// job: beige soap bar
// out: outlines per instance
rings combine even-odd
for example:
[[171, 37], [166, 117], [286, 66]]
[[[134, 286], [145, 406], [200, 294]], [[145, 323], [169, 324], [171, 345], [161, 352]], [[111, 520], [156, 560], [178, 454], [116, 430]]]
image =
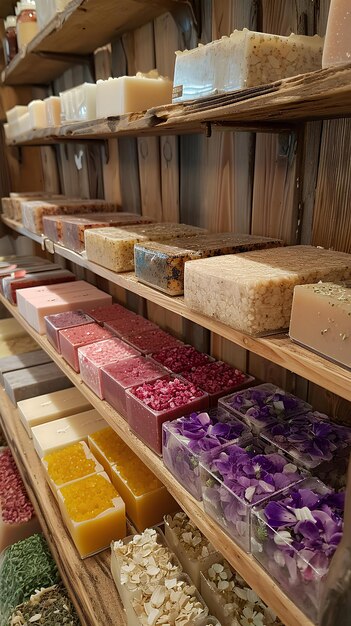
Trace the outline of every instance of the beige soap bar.
[[303, 285], [295, 287], [289, 333], [292, 340], [346, 367], [351, 368], [351, 282], [340, 285], [332, 283], [319, 283], [315, 285]]
[[117, 272], [132, 271], [134, 268], [134, 244], [146, 241], [166, 241], [176, 238], [193, 236], [197, 234], [204, 234], [206, 230], [188, 225], [184, 224], [168, 223], [158, 223], [156, 224], [129, 226], [118, 228], [106, 228], [89, 230], [85, 231], [85, 241], [86, 253], [88, 260], [92, 261], [102, 266]]
[[123, 76], [116, 78], [110, 78], [106, 81], [101, 80], [97, 82], [96, 104], [97, 119], [112, 116], [117, 116], [133, 112], [144, 111], [154, 107], [171, 103], [173, 85], [171, 81], [159, 75], [155, 69], [147, 74], [138, 72], [136, 76]]
[[317, 283], [319, 280], [336, 281], [351, 279], [351, 255], [308, 246], [292, 246], [284, 248], [276, 248], [214, 258], [196, 260], [185, 265], [185, 302], [188, 307], [224, 323], [240, 331], [255, 335], [268, 333], [289, 327], [294, 287], [299, 284]]
[[74, 214], [81, 214], [93, 212], [111, 211], [117, 211], [119, 207], [114, 203], [106, 202], [108, 201], [94, 199], [90, 200], [74, 200], [69, 199], [58, 201], [55, 200], [48, 202], [36, 200], [32, 201], [25, 201], [21, 203], [22, 219], [23, 226], [32, 232], [42, 235], [43, 229], [43, 215]]
[[19, 416], [29, 436], [32, 437], [31, 429], [36, 426], [92, 409], [91, 405], [75, 386], [71, 388], [49, 393], [31, 398], [18, 402]]
[[88, 435], [108, 426], [106, 422], [95, 409], [90, 410], [36, 426], [32, 430], [33, 444], [40, 458], [52, 451], [83, 440], [87, 442]]

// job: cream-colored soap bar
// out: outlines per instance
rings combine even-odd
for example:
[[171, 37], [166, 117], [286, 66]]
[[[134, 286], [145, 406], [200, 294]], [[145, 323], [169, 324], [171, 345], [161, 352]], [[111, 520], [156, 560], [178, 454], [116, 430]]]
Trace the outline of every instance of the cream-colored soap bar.
[[351, 368], [351, 283], [340, 285], [329, 283], [319, 283], [315, 285], [303, 285], [295, 287], [290, 325], [290, 337], [295, 341], [346, 367]]
[[244, 30], [234, 31], [229, 37], [225, 37], [194, 49], [177, 52], [174, 79], [173, 102], [178, 102], [220, 93], [261, 85], [299, 74], [321, 69], [323, 43], [323, 39], [318, 36], [310, 37], [292, 34], [287, 37]]
[[161, 223], [157, 224], [130, 226], [118, 228], [110, 228], [94, 229], [85, 231], [85, 243], [87, 259], [107, 268], [117, 272], [132, 271], [134, 268], [134, 244], [146, 241], [166, 241], [175, 238], [186, 237], [205, 233], [206, 230], [184, 224], [166, 223]]
[[80, 85], [60, 93], [62, 121], [66, 122], [73, 121], [88, 121], [96, 119], [96, 84], [88, 83], [84, 83]]
[[45, 128], [48, 126], [47, 121], [46, 109], [45, 102], [41, 100], [34, 100], [29, 103], [28, 108], [30, 119], [31, 128], [34, 130], [36, 129]]
[[21, 204], [23, 226], [32, 232], [39, 234], [43, 233], [43, 223], [42, 219], [44, 215], [74, 214], [91, 213], [89, 212], [117, 211], [119, 207], [114, 203], [108, 202], [104, 200], [95, 199], [85, 200], [77, 200], [73, 199], [61, 200], [56, 200], [46, 202], [37, 200], [29, 201], [23, 201]]
[[90, 410], [34, 427], [33, 426], [32, 433], [34, 446], [40, 458], [52, 451], [83, 440], [87, 441], [88, 435], [94, 432], [106, 427], [106, 423], [96, 410]]
[[91, 405], [75, 386], [71, 388], [51, 393], [46, 394], [18, 402], [18, 406], [19, 416], [29, 436], [32, 437], [32, 428], [36, 426], [92, 409]]
[[60, 126], [61, 122], [61, 102], [60, 97], [56, 96], [50, 96], [44, 100], [46, 112], [47, 126], [50, 127], [56, 127]]
[[135, 76], [125, 76], [117, 78], [110, 78], [106, 81], [101, 80], [97, 82], [96, 108], [97, 118], [122, 115], [128, 113], [147, 110], [156, 106], [170, 104], [172, 97], [172, 83], [169, 79], [159, 76], [158, 72], [154, 70], [147, 74], [139, 73]]
[[351, 255], [307, 246], [292, 246], [205, 259], [197, 260], [185, 264], [185, 302], [188, 307], [224, 323], [240, 331], [255, 335], [268, 333], [289, 327], [294, 286], [301, 284], [316, 283], [320, 280], [335, 281], [351, 279]]

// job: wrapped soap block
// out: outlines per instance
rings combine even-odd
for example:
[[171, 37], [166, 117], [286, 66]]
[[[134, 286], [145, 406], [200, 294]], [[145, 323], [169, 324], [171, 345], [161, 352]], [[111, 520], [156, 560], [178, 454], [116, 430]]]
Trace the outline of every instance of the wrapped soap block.
[[244, 252], [250, 250], [270, 248], [282, 245], [281, 240], [251, 235], [239, 235], [231, 233], [221, 233], [217, 234], [207, 234], [161, 243], [155, 242], [136, 244], [135, 249], [135, 273], [138, 280], [173, 296], [182, 294], [184, 290], [184, 266], [187, 261], [196, 259]]
[[185, 302], [188, 307], [224, 323], [240, 331], [255, 335], [266, 334], [289, 327], [294, 287], [299, 284], [316, 283], [320, 280], [329, 281], [347, 280], [351, 278], [351, 255], [309, 246], [292, 246], [251, 252], [214, 258], [197, 260], [185, 265]]
[[60, 93], [62, 122], [80, 121], [90, 121], [96, 119], [96, 84], [92, 84], [86, 82], [78, 86], [72, 88]]
[[124, 76], [97, 81], [96, 104], [97, 119], [102, 118], [121, 115], [134, 112], [145, 111], [153, 107], [170, 104], [172, 97], [172, 81], [159, 75], [157, 70], [153, 70], [145, 74], [139, 72], [134, 76]]
[[208, 394], [211, 407], [217, 406], [218, 399], [226, 394], [246, 387], [253, 383], [254, 378], [229, 365], [229, 364], [220, 361], [217, 361], [196, 367], [190, 371], [182, 372], [183, 379], [184, 378], [200, 388]]
[[61, 99], [57, 96], [50, 96], [44, 100], [46, 112], [47, 126], [50, 127], [57, 127], [61, 125]]
[[103, 468], [94, 457], [84, 440], [66, 447], [49, 453], [43, 457], [42, 463], [48, 483], [56, 499], [58, 489], [79, 479], [87, 477], [97, 473], [103, 472]]
[[4, 382], [3, 375], [9, 372], [17, 371], [35, 366], [40, 365], [51, 362], [51, 358], [42, 350], [38, 350], [40, 349], [34, 351], [16, 355], [0, 358], [0, 384], [4, 387]]
[[230, 443], [207, 453], [202, 456], [200, 462], [200, 470], [203, 502], [205, 511], [214, 519], [237, 544], [247, 552], [250, 552], [250, 546], [251, 536], [250, 532], [252, 507], [256, 504], [263, 502], [276, 493], [301, 481], [304, 477], [303, 473], [299, 472], [296, 466], [276, 452], [269, 454], [264, 454], [264, 444], [257, 440], [240, 446]]
[[186, 489], [198, 500], [202, 500], [202, 488], [200, 476], [200, 460], [203, 453], [221, 446], [225, 443], [230, 442], [240, 445], [252, 439], [250, 430], [230, 413], [217, 408], [204, 412], [196, 412], [171, 422], [163, 423], [163, 443], [162, 447], [164, 463], [181, 484]]
[[61, 514], [82, 559], [105, 549], [110, 545], [112, 540], [124, 538], [126, 534], [126, 526], [125, 505], [121, 498], [105, 473], [101, 473], [78, 480], [67, 485], [58, 490], [58, 498]]
[[152, 381], [165, 375], [166, 370], [150, 360], [143, 357], [137, 357], [104, 366], [101, 371], [102, 385], [102, 394], [105, 399], [122, 417], [127, 418], [126, 394], [126, 390], [131, 387]]
[[59, 331], [65, 329], [93, 323], [94, 319], [84, 312], [79, 310], [77, 311], [72, 311], [46, 316], [45, 319], [46, 334], [49, 341], [56, 349], [61, 354], [60, 338]]
[[167, 543], [176, 555], [185, 571], [191, 579], [195, 586], [200, 590], [200, 573], [205, 571], [215, 562], [220, 558], [219, 554], [208, 540], [195, 525], [184, 512], [178, 512], [173, 516], [169, 515], [165, 516], [165, 535]]
[[168, 223], [161, 223], [147, 226], [139, 225], [132, 227], [111, 228], [87, 230], [85, 233], [85, 247], [88, 260], [92, 261], [107, 268], [117, 272], [132, 271], [134, 268], [134, 245], [139, 242], [172, 240], [174, 238], [186, 237], [206, 232], [206, 230], [184, 224]]
[[310, 37], [292, 34], [288, 37], [250, 31], [246, 28], [241, 31], [236, 30], [228, 37], [224, 37], [194, 49], [176, 52], [176, 59], [173, 95], [173, 102], [179, 102], [261, 85], [300, 74], [321, 69], [323, 45], [323, 40], [320, 36]]
[[82, 440], [87, 441], [88, 435], [101, 429], [106, 427], [106, 422], [95, 409], [79, 413], [36, 426], [32, 427], [33, 444], [40, 458], [51, 452]]
[[16, 305], [17, 301], [16, 293], [18, 289], [22, 289], [31, 287], [75, 281], [75, 276], [72, 272], [65, 270], [53, 270], [45, 272], [45, 271], [32, 274], [27, 272], [23, 278], [13, 278], [7, 277], [2, 280], [4, 296], [13, 304]]
[[169, 376], [160, 379], [131, 388], [126, 391], [127, 403], [127, 418], [130, 428], [151, 448], [158, 454], [162, 454], [162, 424], [166, 421], [170, 421], [190, 412], [205, 409], [208, 405], [208, 395], [187, 381]]
[[215, 360], [207, 354], [197, 351], [193, 346], [187, 345], [181, 345], [173, 348], [166, 348], [152, 354], [152, 359], [167, 369], [171, 372], [178, 374], [182, 372], [190, 371]]
[[82, 379], [85, 383], [100, 399], [104, 399], [101, 368], [133, 357], [139, 356], [139, 352], [117, 338], [112, 338], [104, 341], [100, 341], [79, 348], [78, 353], [79, 367]]
[[119, 207], [115, 203], [111, 203], [104, 200], [96, 199], [83, 200], [79, 199], [73, 199], [59, 200], [51, 199], [48, 201], [40, 200], [22, 201], [21, 206], [23, 226], [32, 232], [39, 234], [43, 234], [43, 217], [46, 215], [75, 214], [108, 211], [118, 211]]
[[158, 327], [156, 330], [148, 330], [141, 333], [136, 333], [124, 334], [124, 340], [131, 344], [130, 345], [144, 354], [150, 354], [163, 348], [171, 348], [182, 345], [181, 341], [175, 338]]
[[70, 388], [51, 393], [46, 393], [42, 395], [20, 401], [17, 406], [19, 416], [29, 436], [32, 437], [32, 433], [31, 429], [36, 426], [50, 422], [58, 419], [87, 411], [92, 408], [90, 404], [75, 386]]
[[340, 285], [332, 283], [319, 283], [315, 285], [295, 286], [289, 333], [292, 340], [347, 368], [351, 368], [351, 283]]
[[80, 626], [81, 622], [63, 584], [63, 582], [58, 585], [51, 586], [46, 589], [42, 589], [32, 594], [29, 600], [16, 607], [10, 619], [10, 624], [13, 625], [31, 624], [35, 621], [36, 626], [47, 626], [50, 622], [56, 626]]
[[306, 413], [312, 409], [311, 405], [296, 396], [287, 392], [272, 384], [266, 383], [233, 394], [219, 399], [219, 407], [224, 409], [232, 413], [240, 419], [244, 421], [255, 434], [259, 435], [262, 429], [274, 424], [278, 421], [285, 421], [296, 415]]
[[111, 333], [96, 323], [92, 323], [59, 331], [60, 343], [63, 358], [67, 361], [76, 372], [80, 371], [78, 353], [78, 348], [113, 337]]
[[9, 448], [3, 448], [0, 452], [0, 551], [2, 552], [6, 547], [26, 538], [35, 533], [40, 531], [40, 525], [28, 496], [24, 485], [11, 452]]
[[[320, 623], [323, 593], [323, 589], [332, 558], [342, 537], [345, 493], [334, 493], [317, 479], [308, 479], [265, 502], [260, 503], [254, 508], [251, 519], [252, 527], [251, 547], [253, 556], [277, 583], [282, 591], [297, 605], [314, 624]], [[298, 519], [299, 511], [303, 512], [303, 520]]]
[[16, 371], [5, 373], [3, 377], [5, 390], [13, 404], [16, 405], [18, 401], [40, 395], [46, 392], [53, 392], [71, 387], [72, 383], [58, 367], [54, 362], [35, 366]]
[[141, 334], [149, 331], [158, 329], [157, 325], [148, 320], [141, 316], [133, 314], [135, 315], [122, 316], [121, 318], [109, 321], [104, 324], [107, 329], [121, 338], [127, 337], [133, 334]]

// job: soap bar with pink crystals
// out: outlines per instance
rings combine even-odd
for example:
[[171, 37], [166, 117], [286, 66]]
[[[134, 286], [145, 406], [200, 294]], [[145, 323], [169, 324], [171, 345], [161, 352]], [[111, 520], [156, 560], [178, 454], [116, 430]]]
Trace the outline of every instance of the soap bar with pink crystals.
[[159, 328], [155, 330], [147, 331], [142, 333], [138, 333], [125, 334], [124, 339], [135, 348], [144, 354], [150, 354], [158, 351], [164, 348], [172, 348], [176, 346], [182, 345], [182, 342], [176, 339], [171, 335]]
[[79, 348], [78, 353], [79, 365], [81, 376], [86, 385], [89, 386], [100, 399], [104, 399], [102, 384], [102, 379], [101, 368], [107, 365], [125, 360], [139, 355], [139, 352], [119, 339], [114, 338], [97, 342]]
[[102, 392], [105, 399], [116, 411], [126, 418], [127, 414], [126, 399], [126, 389], [138, 385], [157, 379], [167, 374], [166, 370], [152, 361], [143, 357], [136, 357], [125, 361], [111, 364], [103, 367], [101, 371], [102, 387]]
[[61, 354], [61, 348], [60, 344], [59, 331], [65, 329], [93, 323], [94, 319], [82, 311], [79, 310], [75, 311], [70, 311], [48, 316], [45, 317], [46, 334], [49, 341], [56, 349]]
[[129, 317], [131, 318], [136, 316], [136, 314], [122, 306], [115, 303], [111, 305], [103, 307], [98, 307], [90, 309], [84, 311], [98, 323], [102, 325], [106, 322], [119, 319], [123, 317]]
[[16, 294], [17, 290], [27, 288], [45, 285], [63, 283], [75, 281], [75, 277], [72, 272], [65, 270], [55, 270], [51, 271], [49, 266], [47, 271], [32, 273], [28, 273], [24, 276], [20, 278], [5, 277], [2, 282], [4, 296], [13, 304], [17, 304], [17, 299]]
[[111, 338], [112, 334], [107, 330], [95, 323], [92, 323], [59, 331], [60, 343], [62, 355], [75, 371], [79, 372], [78, 348], [100, 341]]
[[149, 331], [158, 329], [157, 325], [143, 317], [138, 315], [134, 315], [127, 317], [123, 317], [119, 319], [110, 321], [105, 323], [106, 328], [121, 338], [127, 337], [134, 334], [141, 334]]

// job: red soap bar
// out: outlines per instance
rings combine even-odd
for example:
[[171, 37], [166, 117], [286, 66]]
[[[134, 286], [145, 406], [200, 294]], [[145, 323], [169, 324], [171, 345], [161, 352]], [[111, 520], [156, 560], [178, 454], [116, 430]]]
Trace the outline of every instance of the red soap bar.
[[97, 322], [101, 325], [111, 320], [117, 320], [123, 318], [135, 317], [137, 315], [117, 303], [112, 305], [103, 307], [97, 307], [93, 309], [88, 309], [84, 311]]
[[112, 334], [107, 330], [95, 323], [93, 323], [58, 331], [62, 355], [75, 371], [79, 373], [78, 348], [88, 344], [111, 338]]
[[105, 326], [112, 332], [123, 338], [136, 334], [141, 334], [148, 331], [153, 330], [158, 330], [158, 328], [155, 324], [139, 315], [135, 315], [132, 317], [125, 317], [118, 320], [113, 320], [105, 323]]
[[199, 366], [204, 365], [215, 359], [206, 354], [198, 351], [192, 346], [188, 345], [183, 345], [172, 348], [167, 348], [151, 355], [153, 359], [174, 373], [179, 373], [191, 370]]
[[48, 285], [71, 282], [76, 280], [75, 275], [67, 270], [52, 270], [48, 271], [35, 273], [29, 273], [20, 278], [14, 278], [8, 277], [4, 278], [2, 283], [4, 296], [13, 304], [17, 304], [17, 296], [16, 294], [17, 290], [27, 288]]
[[59, 331], [65, 329], [93, 323], [93, 319], [82, 311], [79, 310], [75, 311], [71, 311], [50, 315], [45, 317], [46, 334], [49, 341], [60, 354], [61, 352]]
[[197, 367], [192, 371], [183, 372], [182, 375], [184, 378], [208, 393], [210, 397], [210, 406], [215, 406], [220, 397], [241, 389], [252, 384], [254, 378], [233, 367], [228, 364], [221, 361], [217, 361]]
[[123, 335], [124, 340], [131, 344], [136, 349], [145, 354], [150, 354], [158, 351], [164, 348], [172, 348], [176, 346], [183, 345], [182, 342], [176, 339], [173, 336], [158, 328], [157, 329], [138, 334]]

